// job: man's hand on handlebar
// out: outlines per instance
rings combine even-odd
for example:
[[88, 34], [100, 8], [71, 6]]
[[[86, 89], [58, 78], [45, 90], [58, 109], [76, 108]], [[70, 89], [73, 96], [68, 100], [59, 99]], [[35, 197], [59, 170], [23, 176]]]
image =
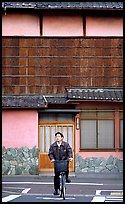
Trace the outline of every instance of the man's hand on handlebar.
[[52, 159], [51, 162], [52, 163], [56, 160], [54, 159]]

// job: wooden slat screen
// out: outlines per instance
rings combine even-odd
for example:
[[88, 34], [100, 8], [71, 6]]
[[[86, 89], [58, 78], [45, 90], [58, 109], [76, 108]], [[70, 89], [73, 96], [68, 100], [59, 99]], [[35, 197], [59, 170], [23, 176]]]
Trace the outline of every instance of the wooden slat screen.
[[64, 87], [77, 87], [81, 86], [86, 87], [123, 87], [123, 38], [121, 37], [73, 37], [75, 38], [67, 37], [21, 37], [2, 37], [2, 93], [5, 94], [53, 94], [64, 93]]

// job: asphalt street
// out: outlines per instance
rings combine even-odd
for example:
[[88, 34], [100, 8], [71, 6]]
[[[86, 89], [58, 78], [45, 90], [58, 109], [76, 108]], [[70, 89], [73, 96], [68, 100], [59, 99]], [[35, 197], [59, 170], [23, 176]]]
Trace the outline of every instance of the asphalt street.
[[2, 176], [2, 202], [123, 202], [123, 174], [121, 173], [100, 173], [102, 174], [96, 173], [84, 173], [80, 174], [70, 175], [71, 183], [67, 183], [66, 186], [66, 199], [64, 200], [58, 196], [54, 196], [53, 193], [54, 189], [53, 180], [53, 175], [45, 175], [39, 174], [41, 175], [21, 176], [11, 176]]

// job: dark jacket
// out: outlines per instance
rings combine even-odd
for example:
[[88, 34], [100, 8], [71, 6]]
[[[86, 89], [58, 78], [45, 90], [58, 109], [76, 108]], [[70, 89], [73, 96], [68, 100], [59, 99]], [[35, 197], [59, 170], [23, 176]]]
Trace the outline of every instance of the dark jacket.
[[72, 153], [72, 149], [68, 143], [64, 141], [62, 141], [62, 145], [61, 143], [60, 148], [58, 146], [56, 142], [55, 142], [50, 146], [48, 155], [51, 161], [52, 159], [59, 160], [65, 160], [69, 158], [72, 158], [73, 157]]

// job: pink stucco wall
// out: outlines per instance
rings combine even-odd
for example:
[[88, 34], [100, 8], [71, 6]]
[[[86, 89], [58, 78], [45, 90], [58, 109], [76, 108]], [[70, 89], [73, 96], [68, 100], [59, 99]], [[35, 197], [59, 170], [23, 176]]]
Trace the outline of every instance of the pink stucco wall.
[[117, 151], [115, 152], [110, 151], [112, 152], [105, 151], [104, 152], [102, 151], [98, 152], [92, 151], [94, 152], [90, 151], [91, 152], [87, 151], [89, 152], [85, 151], [87, 152], [83, 151], [85, 152], [80, 151], [80, 130], [76, 130], [75, 133], [75, 154], [77, 154], [83, 158], [86, 159], [84, 158], [91, 157], [105, 157], [103, 158], [108, 159], [110, 155], [119, 159], [123, 158], [123, 152], [118, 152]]
[[[53, 13], [49, 12], [45, 12], [41, 14], [42, 18], [42, 35], [45, 36], [83, 36], [83, 19], [82, 15], [62, 13], [60, 12]], [[19, 14], [11, 14], [6, 12], [6, 15], [2, 15], [2, 36], [16, 36], [14, 35], [21, 36], [40, 36], [40, 19], [39, 15], [31, 14], [17, 13]], [[99, 16], [87, 16], [86, 19], [86, 36], [123, 36], [123, 18], [115, 16], [113, 17], [107, 16], [103, 17]]]
[[119, 17], [105, 17], [107, 16], [103, 17], [96, 16], [98, 17], [92, 16], [87, 16], [86, 19], [86, 35], [89, 36], [123, 36], [123, 19]]
[[44, 14], [43, 17], [43, 36], [83, 36], [83, 21], [82, 16], [70, 15], [66, 15], [61, 14], [56, 16], [54, 13], [54, 15], [50, 15]]
[[21, 14], [23, 13], [17, 14], [10, 14], [6, 13], [8, 14], [2, 16], [2, 36], [34, 36], [39, 36], [40, 34], [40, 33], [39, 16], [31, 14]]
[[18, 147], [26, 146], [30, 148], [31, 148], [36, 145], [38, 148], [38, 115], [37, 111], [31, 110], [9, 110], [4, 110], [2, 113], [2, 146], [5, 146], [6, 148], [11, 147]]

